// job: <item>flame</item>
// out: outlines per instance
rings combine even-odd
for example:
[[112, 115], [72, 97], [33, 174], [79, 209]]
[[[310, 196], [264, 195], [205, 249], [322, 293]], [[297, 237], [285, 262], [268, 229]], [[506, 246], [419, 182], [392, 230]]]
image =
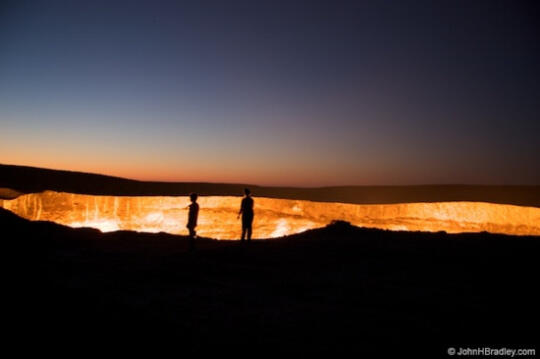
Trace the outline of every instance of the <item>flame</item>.
[[117, 221], [111, 220], [96, 220], [94, 221], [72, 222], [68, 226], [76, 228], [88, 227], [98, 229], [103, 232], [108, 232], [117, 231], [121, 229]]
[[[540, 235], [540, 208], [478, 202], [447, 202], [364, 205], [255, 197], [254, 238], [270, 238], [283, 236], [327, 225], [333, 220], [345, 220], [354, 225], [391, 230], [426, 231], [445, 231], [451, 233], [484, 231], [516, 235]], [[28, 194], [9, 200], [0, 200], [0, 206], [30, 220], [47, 220], [74, 227], [92, 227], [103, 231], [130, 230], [146, 232], [164, 232], [186, 235], [188, 197], [133, 197], [84, 195], [47, 191], [40, 193]], [[198, 235], [220, 239], [235, 239], [240, 237], [241, 223], [236, 217], [241, 198], [226, 196], [199, 197], [200, 210], [197, 231]]]
[[271, 237], [273, 238], [280, 237], [287, 235], [289, 232], [289, 227], [286, 219], [279, 219], [275, 229], [270, 236]]

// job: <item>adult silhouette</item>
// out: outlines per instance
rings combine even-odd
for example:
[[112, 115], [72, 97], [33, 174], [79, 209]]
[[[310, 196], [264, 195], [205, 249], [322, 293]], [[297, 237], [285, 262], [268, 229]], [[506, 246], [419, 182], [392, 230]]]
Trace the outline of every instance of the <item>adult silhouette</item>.
[[197, 225], [198, 214], [199, 210], [199, 206], [196, 201], [198, 197], [198, 193], [191, 193], [190, 195], [191, 203], [188, 207], [189, 210], [188, 215], [188, 222], [186, 226], [189, 231], [190, 242], [189, 249], [192, 250], [194, 249], [194, 240], [196, 236], [196, 232], [195, 229]]
[[248, 188], [245, 188], [244, 191], [245, 195], [241, 202], [241, 206], [239, 211], [238, 216], [242, 215], [242, 230], [241, 241], [244, 241], [247, 233], [247, 241], [250, 242], [252, 234], [252, 226], [254, 215], [253, 206], [254, 208], [254, 201]]

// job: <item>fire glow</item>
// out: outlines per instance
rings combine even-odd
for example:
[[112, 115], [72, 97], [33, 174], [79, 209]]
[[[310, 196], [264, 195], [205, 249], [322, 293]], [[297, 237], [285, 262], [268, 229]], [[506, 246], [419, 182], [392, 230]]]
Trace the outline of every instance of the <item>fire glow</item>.
[[[343, 220], [357, 226], [394, 230], [419, 231], [444, 231], [451, 233], [488, 231], [486, 232], [516, 235], [540, 235], [540, 208], [478, 202], [442, 202], [366, 205], [255, 197], [254, 238], [275, 238], [325, 226], [334, 220]], [[144, 197], [104, 196], [84, 195], [46, 191], [41, 193], [26, 194], [10, 200], [0, 200], [0, 206], [26, 219], [50, 221], [73, 227], [90, 227], [106, 232], [120, 230], [130, 230], [144, 232], [163, 232], [186, 235], [187, 209], [189, 198], [181, 196], [176, 197], [154, 196]], [[236, 217], [242, 198], [229, 196], [200, 196], [199, 200], [200, 208], [197, 235], [219, 239], [237, 239], [240, 235], [240, 222]]]

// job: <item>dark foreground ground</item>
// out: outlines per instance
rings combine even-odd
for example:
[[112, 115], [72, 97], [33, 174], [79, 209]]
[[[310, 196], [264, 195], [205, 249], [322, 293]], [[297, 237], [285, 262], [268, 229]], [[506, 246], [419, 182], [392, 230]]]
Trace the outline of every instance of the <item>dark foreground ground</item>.
[[186, 252], [187, 242], [183, 237], [125, 232], [106, 234], [86, 229], [72, 229], [49, 223], [29, 222], [0, 209], [3, 243], [15, 243], [15, 250], [7, 252], [16, 264], [7, 273], [16, 283], [16, 290], [9, 292], [16, 302], [9, 308], [14, 320], [6, 324], [21, 352], [31, 348], [46, 352], [77, 355], [90, 352], [105, 354], [149, 351], [153, 353], [166, 352], [172, 357], [206, 353], [253, 357], [284, 353], [309, 357], [315, 354], [337, 358], [352, 353], [367, 353], [370, 357], [391, 353], [414, 358], [424, 353], [433, 358], [447, 357], [447, 347], [534, 347], [538, 337], [538, 260], [540, 238], [473, 234], [454, 235], [379, 231], [362, 229], [340, 224], [277, 240], [257, 241], [249, 245], [200, 239], [195, 253]]

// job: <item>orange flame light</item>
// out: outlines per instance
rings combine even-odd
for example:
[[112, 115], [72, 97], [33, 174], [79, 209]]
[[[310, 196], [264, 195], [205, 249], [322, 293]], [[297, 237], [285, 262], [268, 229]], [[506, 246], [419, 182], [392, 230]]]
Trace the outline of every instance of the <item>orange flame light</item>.
[[[451, 233], [484, 231], [516, 235], [540, 235], [540, 208], [478, 202], [449, 202], [364, 205], [255, 197], [254, 238], [278, 237], [324, 226], [336, 219], [348, 221], [353, 225], [392, 230], [425, 231], [445, 231]], [[46, 220], [73, 227], [93, 227], [105, 232], [119, 230], [131, 230], [145, 232], [164, 232], [186, 235], [188, 197], [133, 197], [84, 195], [47, 191], [42, 193], [26, 194], [11, 200], [0, 200], [0, 206], [30, 220]], [[222, 239], [237, 239], [240, 234], [240, 221], [236, 218], [241, 198], [228, 196], [199, 197], [200, 211], [197, 232], [200, 236]]]

